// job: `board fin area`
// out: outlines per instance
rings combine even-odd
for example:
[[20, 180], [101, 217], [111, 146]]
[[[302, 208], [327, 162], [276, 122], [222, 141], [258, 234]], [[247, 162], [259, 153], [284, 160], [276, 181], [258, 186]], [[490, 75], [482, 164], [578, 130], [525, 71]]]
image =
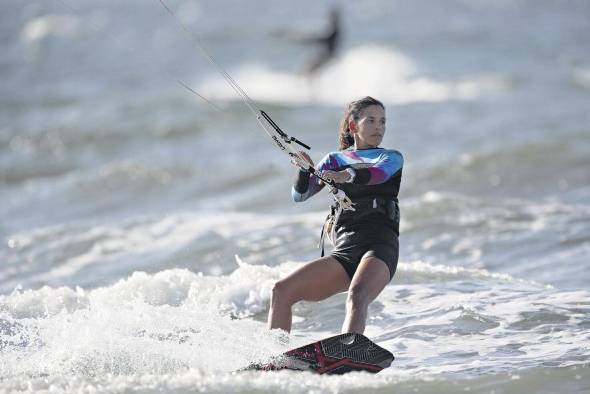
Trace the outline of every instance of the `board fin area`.
[[310, 371], [320, 374], [342, 374], [354, 371], [364, 371], [376, 373], [390, 366], [394, 358], [393, 354], [377, 345], [362, 334], [349, 333], [334, 336], [294, 349], [290, 350], [279, 356], [271, 358], [269, 362], [251, 364], [244, 370], [261, 370], [265, 371], [290, 370]]

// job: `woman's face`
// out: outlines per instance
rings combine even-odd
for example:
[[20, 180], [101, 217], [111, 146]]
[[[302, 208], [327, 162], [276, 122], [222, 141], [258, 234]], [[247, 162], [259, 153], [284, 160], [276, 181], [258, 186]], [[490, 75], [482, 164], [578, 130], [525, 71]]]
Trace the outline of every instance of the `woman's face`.
[[355, 141], [355, 145], [357, 149], [373, 148], [378, 146], [382, 141], [385, 131], [386, 119], [384, 110], [381, 106], [375, 105], [371, 105], [361, 111], [360, 119], [356, 121], [351, 121], [349, 128], [353, 133]]

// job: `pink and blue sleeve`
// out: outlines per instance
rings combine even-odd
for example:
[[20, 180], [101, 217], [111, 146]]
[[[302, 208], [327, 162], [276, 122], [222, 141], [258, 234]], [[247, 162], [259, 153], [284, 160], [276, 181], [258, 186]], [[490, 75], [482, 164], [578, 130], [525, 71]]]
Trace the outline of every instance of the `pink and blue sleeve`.
[[388, 151], [382, 155], [382, 156], [373, 166], [366, 168], [366, 172], [361, 170], [353, 182], [356, 184], [364, 184], [371, 185], [380, 184], [385, 182], [403, 168], [403, 156], [397, 151]]

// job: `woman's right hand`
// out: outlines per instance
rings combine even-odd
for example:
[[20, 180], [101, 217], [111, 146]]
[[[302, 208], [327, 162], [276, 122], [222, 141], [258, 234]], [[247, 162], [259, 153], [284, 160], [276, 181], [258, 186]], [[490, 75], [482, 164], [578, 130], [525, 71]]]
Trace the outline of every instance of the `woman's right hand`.
[[292, 161], [294, 164], [300, 167], [305, 166], [306, 163], [309, 166], [304, 169], [315, 166], [313, 161], [307, 153], [303, 151], [298, 151], [299, 156], [297, 159], [293, 158]]
[[351, 176], [346, 170], [336, 171], [329, 170], [321, 171], [321, 175], [325, 178], [336, 183], [345, 183], [350, 181], [351, 177]]

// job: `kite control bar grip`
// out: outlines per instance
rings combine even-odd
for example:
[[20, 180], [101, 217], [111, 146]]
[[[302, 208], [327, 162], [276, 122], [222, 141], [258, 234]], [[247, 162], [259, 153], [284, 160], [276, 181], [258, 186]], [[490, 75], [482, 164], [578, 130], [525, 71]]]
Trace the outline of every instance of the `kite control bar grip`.
[[311, 148], [307, 145], [296, 138], [294, 137], [290, 137], [284, 132], [279, 127], [265, 111], [261, 110], [260, 109], [260, 113], [264, 118], [275, 130], [285, 141], [290, 142], [294, 142], [307, 149], [310, 150]]
[[323, 182], [333, 187], [335, 187], [335, 182], [332, 180], [328, 179], [321, 175], [320, 171], [317, 171], [315, 168], [311, 167], [308, 170], [310, 173], [314, 175], [318, 178]]
[[290, 140], [309, 150], [311, 150], [311, 147], [300, 141], [294, 137], [291, 137]]

